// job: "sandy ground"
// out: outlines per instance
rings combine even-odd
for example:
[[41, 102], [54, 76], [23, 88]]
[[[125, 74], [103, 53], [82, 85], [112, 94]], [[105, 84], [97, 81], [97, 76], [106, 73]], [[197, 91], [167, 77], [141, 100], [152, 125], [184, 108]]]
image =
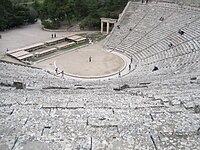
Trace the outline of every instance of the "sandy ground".
[[[59, 69], [61, 72], [62, 70], [66, 73], [78, 76], [103, 76], [117, 72], [124, 67], [124, 61], [118, 56], [107, 52], [102, 49], [101, 44], [94, 44], [74, 51], [68, 52], [59, 56], [43, 61], [35, 65], [35, 66], [47, 69], [48, 70], [55, 70], [55, 64]], [[91, 56], [92, 58], [92, 62], [89, 62], [89, 57]]]

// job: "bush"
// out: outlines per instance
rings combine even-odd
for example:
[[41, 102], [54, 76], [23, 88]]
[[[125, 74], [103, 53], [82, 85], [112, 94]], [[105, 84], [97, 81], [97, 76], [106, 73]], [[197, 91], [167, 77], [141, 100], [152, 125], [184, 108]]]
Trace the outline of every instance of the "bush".
[[[60, 23], [68, 21], [66, 22], [70, 23], [74, 21], [81, 21], [80, 25], [81, 29], [87, 28], [88, 29], [99, 29], [100, 27], [100, 18], [103, 17], [109, 17], [117, 19], [118, 18], [118, 14], [122, 11], [125, 5], [127, 4], [128, 0], [44, 0], [40, 8], [40, 16], [41, 20], [48, 19], [49, 17], [52, 21], [58, 19]], [[53, 27], [52, 23], [43, 23], [47, 26], [52, 28]]]
[[51, 29], [58, 29], [60, 26], [60, 22], [58, 21], [52, 21], [48, 19], [49, 20], [43, 20], [42, 22], [42, 26], [43, 24], [44, 28]]
[[87, 17], [81, 21], [80, 26], [81, 29], [86, 29], [84, 28], [93, 29], [100, 29], [100, 21], [99, 17], [97, 18]]
[[36, 10], [35, 9], [31, 7], [29, 10], [29, 14], [31, 14], [29, 16], [28, 23], [33, 23], [37, 21], [38, 14]]

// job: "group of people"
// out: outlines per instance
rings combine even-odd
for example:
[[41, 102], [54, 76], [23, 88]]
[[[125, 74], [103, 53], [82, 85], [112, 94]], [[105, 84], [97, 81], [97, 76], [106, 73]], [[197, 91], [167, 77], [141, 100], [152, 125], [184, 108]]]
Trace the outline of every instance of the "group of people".
[[57, 37], [56, 33], [53, 34], [52, 32], [51, 36], [52, 38], [56, 38]]

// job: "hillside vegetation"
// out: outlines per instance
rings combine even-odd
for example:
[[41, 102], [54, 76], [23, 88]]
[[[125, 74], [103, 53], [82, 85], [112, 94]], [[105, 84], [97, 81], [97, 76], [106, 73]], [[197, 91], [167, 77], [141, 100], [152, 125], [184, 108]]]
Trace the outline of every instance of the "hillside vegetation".
[[100, 17], [105, 17], [118, 18], [119, 13], [123, 10], [128, 0], [55, 0], [44, 0], [40, 10], [40, 15], [43, 25], [48, 28], [59, 28], [63, 22], [64, 22], [69, 25], [73, 22], [75, 21], [79, 21], [81, 22], [80, 26], [82, 27], [80, 28], [98, 28], [100, 25]]
[[8, 29], [14, 27], [29, 23], [33, 23], [38, 16], [38, 14], [45, 28], [55, 29], [59, 28], [63, 25], [70, 25], [75, 22], [80, 22], [80, 27], [83, 29], [87, 28], [88, 29], [96, 29], [100, 27], [100, 18], [105, 17], [118, 18], [119, 13], [123, 10], [128, 0], [0, 0], [0, 16], [4, 16], [0, 18], [0, 30]]
[[11, 28], [30, 23], [34, 23], [35, 22], [37, 17], [38, 17], [38, 13], [37, 12], [34, 8], [34, 7], [26, 5], [27, 4], [22, 4], [18, 2], [12, 2], [9, 0], [0, 0], [0, 30], [3, 30]]

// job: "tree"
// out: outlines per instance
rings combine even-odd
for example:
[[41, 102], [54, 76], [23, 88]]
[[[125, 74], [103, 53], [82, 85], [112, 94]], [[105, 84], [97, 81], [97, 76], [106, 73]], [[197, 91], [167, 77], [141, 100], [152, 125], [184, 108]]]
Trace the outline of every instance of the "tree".
[[21, 25], [31, 22], [38, 16], [34, 14], [36, 13], [35, 12], [27, 7], [28, 6], [22, 5], [17, 3], [13, 4], [12, 3], [10, 0], [1, 0], [0, 3], [0, 30], [4, 30], [7, 29]]
[[[74, 21], [81, 21], [81, 26], [84, 27], [95, 28], [99, 28], [100, 26], [100, 17], [112, 17], [117, 18], [117, 17], [120, 12], [124, 7], [126, 4], [128, 0], [44, 0], [44, 2], [41, 7], [40, 13], [40, 17], [42, 21], [43, 24], [55, 28], [60, 27], [58, 25], [62, 23], [63, 22], [68, 22], [68, 25], [69, 24]], [[54, 24], [57, 25], [57, 27], [54, 26]]]

